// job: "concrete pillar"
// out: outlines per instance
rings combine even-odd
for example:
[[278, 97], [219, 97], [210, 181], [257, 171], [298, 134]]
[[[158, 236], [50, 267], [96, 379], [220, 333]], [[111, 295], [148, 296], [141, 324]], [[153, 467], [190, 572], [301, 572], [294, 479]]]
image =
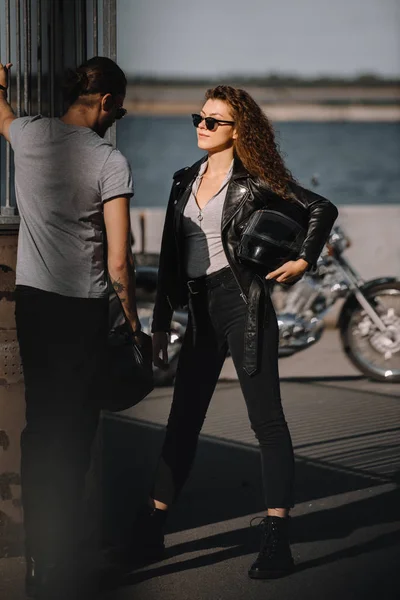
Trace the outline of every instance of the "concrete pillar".
[[22, 519], [20, 477], [20, 434], [24, 424], [24, 389], [23, 378], [16, 332], [14, 313], [15, 308], [14, 297], [18, 230], [0, 230], [0, 557], [21, 555], [23, 551]]

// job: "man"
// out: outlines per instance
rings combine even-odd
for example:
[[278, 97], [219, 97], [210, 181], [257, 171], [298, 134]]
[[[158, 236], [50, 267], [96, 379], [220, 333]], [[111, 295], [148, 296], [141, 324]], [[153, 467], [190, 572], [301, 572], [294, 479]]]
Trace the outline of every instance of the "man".
[[0, 65], [0, 134], [11, 143], [15, 158], [15, 190], [20, 219], [16, 281], [16, 321], [26, 387], [26, 426], [21, 437], [21, 472], [27, 564], [26, 590], [31, 597], [74, 600], [88, 595], [78, 574], [79, 557], [78, 548], [84, 481], [90, 460], [90, 448], [98, 425], [108, 325], [108, 274], [138, 342], [141, 335], [136, 305], [133, 261], [130, 245], [129, 203], [133, 190], [130, 166], [122, 154], [103, 138], [108, 128], [127, 112], [123, 107], [127, 83], [124, 73], [111, 59], [95, 56], [71, 73], [65, 87], [69, 108], [62, 118], [44, 118], [40, 116], [16, 118], [7, 100], [8, 72], [12, 64]]

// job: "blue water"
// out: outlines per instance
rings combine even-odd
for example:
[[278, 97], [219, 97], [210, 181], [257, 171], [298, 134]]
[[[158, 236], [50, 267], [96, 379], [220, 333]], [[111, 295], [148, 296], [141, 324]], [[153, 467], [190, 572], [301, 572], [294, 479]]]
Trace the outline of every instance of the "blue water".
[[[400, 123], [310, 122], [286, 122], [276, 124], [277, 136], [288, 166], [300, 183], [308, 187], [312, 176], [317, 174], [320, 184], [315, 190], [338, 204], [368, 204], [387, 203], [394, 204], [400, 202]], [[131, 162], [135, 183], [134, 205], [146, 207], [164, 207], [167, 203], [173, 172], [191, 164], [201, 157], [202, 153], [197, 147], [195, 131], [188, 117], [137, 116], [126, 118], [118, 124], [118, 146]]]

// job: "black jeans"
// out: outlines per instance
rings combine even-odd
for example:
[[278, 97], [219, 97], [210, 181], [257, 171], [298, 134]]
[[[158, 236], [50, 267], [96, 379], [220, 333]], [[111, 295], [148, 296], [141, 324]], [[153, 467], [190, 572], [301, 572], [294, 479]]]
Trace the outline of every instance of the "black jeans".
[[278, 368], [278, 327], [275, 312], [268, 293], [265, 302], [265, 319], [260, 348], [261, 355], [260, 368], [254, 376], [248, 376], [242, 368], [244, 348], [244, 332], [247, 309], [233, 276], [214, 288], [191, 296], [189, 321], [178, 364], [173, 401], [166, 431], [166, 435], [151, 494], [154, 499], [169, 505], [175, 500], [187, 478], [194, 459], [199, 434], [229, 347], [246, 403], [251, 426], [260, 445], [266, 508], [289, 508], [293, 506], [294, 457], [290, 434], [285, 419], [281, 402]]
[[82, 525], [81, 516], [85, 476], [89, 466], [91, 445], [96, 432], [100, 411], [98, 403], [99, 375], [106, 345], [108, 322], [108, 299], [84, 299], [67, 297], [23, 286], [16, 286], [16, 321], [25, 381], [26, 413], [26, 426], [21, 436], [21, 479], [27, 554], [44, 561], [55, 561], [71, 557], [76, 550]]

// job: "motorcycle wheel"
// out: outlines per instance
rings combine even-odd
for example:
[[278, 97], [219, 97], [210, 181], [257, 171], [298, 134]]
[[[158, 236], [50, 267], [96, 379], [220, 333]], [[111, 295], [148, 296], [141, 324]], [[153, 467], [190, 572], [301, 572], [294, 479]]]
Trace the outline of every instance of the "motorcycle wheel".
[[341, 331], [343, 348], [351, 362], [367, 377], [374, 380], [395, 383], [400, 381], [400, 281], [378, 285], [367, 291], [366, 297], [372, 305], [382, 320], [388, 328], [389, 335], [382, 333], [375, 325], [365, 311], [359, 304], [345, 316]]

